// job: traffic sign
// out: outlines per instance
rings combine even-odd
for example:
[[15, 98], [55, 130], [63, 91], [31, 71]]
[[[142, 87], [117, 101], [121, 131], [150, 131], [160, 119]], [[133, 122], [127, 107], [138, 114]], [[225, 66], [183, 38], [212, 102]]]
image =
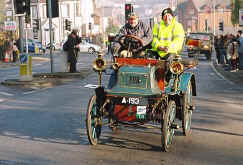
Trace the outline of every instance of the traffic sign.
[[27, 55], [25, 54], [21, 54], [19, 60], [20, 58], [20, 63], [26, 63], [27, 61]]
[[243, 26], [243, 9], [239, 9], [239, 26]]
[[5, 24], [5, 30], [12, 31], [16, 30], [16, 22], [14, 21], [6, 21], [4, 22]]

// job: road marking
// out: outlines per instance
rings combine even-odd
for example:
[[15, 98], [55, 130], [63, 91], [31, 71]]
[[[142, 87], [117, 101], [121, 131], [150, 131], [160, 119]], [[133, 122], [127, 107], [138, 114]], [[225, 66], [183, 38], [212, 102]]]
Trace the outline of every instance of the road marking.
[[0, 102], [4, 102], [4, 99], [0, 99]]
[[5, 92], [0, 92], [0, 94], [7, 96], [13, 96], [13, 94]]
[[22, 93], [25, 95], [30, 94], [36, 92], [36, 90], [32, 90], [32, 91]]
[[88, 88], [97, 88], [99, 86], [97, 85], [92, 84], [88, 84], [83, 87]]

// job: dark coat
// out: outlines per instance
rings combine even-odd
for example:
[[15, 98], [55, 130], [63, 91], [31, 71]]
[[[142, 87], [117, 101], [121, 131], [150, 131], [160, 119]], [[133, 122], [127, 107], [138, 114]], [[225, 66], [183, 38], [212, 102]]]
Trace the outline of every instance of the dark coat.
[[74, 47], [79, 44], [81, 42], [81, 38], [77, 36], [76, 37], [72, 37], [72, 35], [71, 33], [68, 37], [68, 39], [65, 44], [67, 45], [65, 46], [69, 49], [67, 50], [68, 52], [68, 62], [70, 62], [74, 60], [76, 63], [77, 61], [77, 56], [79, 49]]

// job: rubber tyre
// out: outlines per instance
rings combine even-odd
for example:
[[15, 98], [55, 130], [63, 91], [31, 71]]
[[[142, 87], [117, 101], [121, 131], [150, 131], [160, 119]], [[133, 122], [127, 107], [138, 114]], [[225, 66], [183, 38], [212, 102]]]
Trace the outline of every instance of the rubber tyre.
[[89, 102], [86, 117], [86, 126], [88, 138], [91, 145], [96, 145], [98, 142], [101, 132], [101, 125], [98, 121], [102, 120], [101, 119], [98, 114], [97, 111], [96, 101], [96, 97], [95, 95], [91, 97]]
[[175, 101], [171, 100], [168, 105], [163, 119], [162, 118], [161, 127], [162, 134], [161, 138], [162, 146], [162, 151], [167, 152], [169, 149], [171, 143], [172, 145], [173, 136], [174, 138], [175, 129], [173, 128], [171, 128], [171, 124], [175, 122], [176, 116], [176, 105]]
[[192, 94], [192, 86], [190, 80], [187, 87], [187, 90], [183, 97], [183, 101], [182, 116], [182, 123], [183, 135], [188, 136], [191, 132], [191, 124], [192, 110], [188, 109], [193, 105]]
[[91, 46], [88, 50], [88, 53], [93, 54], [95, 53], [95, 49], [92, 47]]

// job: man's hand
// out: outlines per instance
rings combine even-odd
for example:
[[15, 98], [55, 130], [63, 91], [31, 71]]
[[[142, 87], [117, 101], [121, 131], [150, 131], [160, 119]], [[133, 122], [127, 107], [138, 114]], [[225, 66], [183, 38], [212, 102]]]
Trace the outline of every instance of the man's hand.
[[168, 47], [160, 46], [157, 48], [161, 51], [167, 52], [168, 51]]

